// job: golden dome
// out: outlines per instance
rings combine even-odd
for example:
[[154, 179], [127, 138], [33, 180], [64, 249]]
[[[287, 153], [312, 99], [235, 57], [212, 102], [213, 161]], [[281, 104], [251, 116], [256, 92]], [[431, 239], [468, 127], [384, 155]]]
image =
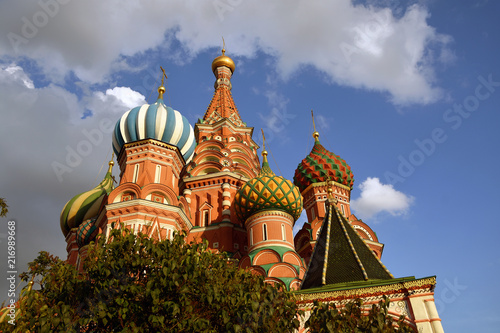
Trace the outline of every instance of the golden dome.
[[222, 51], [222, 55], [214, 59], [212, 63], [212, 71], [215, 73], [216, 68], [223, 66], [224, 66], [228, 67], [231, 71], [231, 73], [234, 73], [235, 68], [235, 64], [233, 60], [229, 57], [225, 55], [225, 50], [223, 47]]

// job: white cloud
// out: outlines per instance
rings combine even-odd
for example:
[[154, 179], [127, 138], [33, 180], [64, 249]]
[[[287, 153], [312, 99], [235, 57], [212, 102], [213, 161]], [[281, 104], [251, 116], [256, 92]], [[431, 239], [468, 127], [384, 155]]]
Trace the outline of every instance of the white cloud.
[[3, 80], [7, 79], [17, 83], [21, 83], [25, 87], [30, 89], [34, 89], [34, 85], [33, 81], [29, 78], [21, 67], [13, 64], [0, 68], [0, 80], [4, 81]]
[[390, 214], [393, 216], [405, 215], [414, 201], [414, 197], [405, 194], [394, 189], [392, 185], [381, 183], [379, 179], [370, 177], [358, 186], [361, 191], [360, 197], [354, 200], [351, 200], [351, 206], [358, 218], [365, 219], [371, 218], [381, 213], [385, 212]]
[[[324, 73], [334, 83], [386, 93], [392, 102], [399, 105], [432, 103], [441, 97], [441, 90], [435, 86], [434, 68], [439, 61], [450, 61], [450, 37], [439, 33], [427, 23], [429, 12], [422, 6], [412, 5], [402, 15], [394, 16], [391, 9], [354, 4], [350, 0], [277, 2], [273, 1], [210, 2], [180, 1], [157, 2], [149, 1], [122, 1], [119, 6], [103, 1], [90, 0], [86, 1], [70, 1], [64, 5], [59, 5], [53, 16], [47, 15], [47, 23], [35, 21], [37, 14], [47, 12], [36, 2], [0, 2], [0, 31], [7, 31], [0, 40], [0, 55], [25, 56], [36, 60], [48, 76], [55, 80], [62, 80], [71, 70], [82, 80], [93, 83], [106, 81], [112, 70], [127, 68], [123, 61], [124, 57], [137, 55], [151, 49], [160, 49], [167, 59], [184, 62], [207, 48], [220, 47], [220, 36], [224, 34], [228, 51], [235, 56], [254, 57], [259, 51], [270, 55], [276, 60], [268, 65], [276, 70], [285, 79], [306, 66], [311, 66]], [[35, 30], [30, 32], [27, 26], [36, 23]]]
[[127, 110], [146, 103], [145, 97], [141, 94], [128, 87], [116, 87], [112, 89], [107, 89], [105, 93], [100, 91], [94, 92], [93, 96], [88, 101], [88, 108], [94, 112], [94, 114], [103, 112], [115, 114], [117, 113], [122, 114]]

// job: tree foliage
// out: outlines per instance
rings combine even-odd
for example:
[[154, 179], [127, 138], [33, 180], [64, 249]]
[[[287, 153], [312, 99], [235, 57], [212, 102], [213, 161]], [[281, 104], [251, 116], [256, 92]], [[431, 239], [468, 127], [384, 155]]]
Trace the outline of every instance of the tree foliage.
[[378, 304], [372, 304], [371, 308], [366, 308], [363, 304], [362, 300], [357, 299], [348, 303], [343, 307], [337, 308], [335, 304], [331, 303], [322, 303], [315, 300], [314, 307], [308, 320], [306, 321], [305, 326], [310, 332], [325, 333], [341, 332], [344, 333], [394, 333], [398, 332], [403, 333], [412, 333], [415, 331], [404, 320], [404, 315], [397, 320], [388, 314], [390, 300], [385, 296]]
[[[14, 328], [5, 321], [0, 323], [0, 331], [28, 332], [294, 332], [299, 326], [299, 320], [303, 314], [298, 308], [293, 294], [264, 282], [263, 278], [239, 269], [224, 255], [211, 252], [205, 243], [185, 243], [185, 235], [178, 234], [171, 240], [155, 241], [142, 234], [135, 235], [124, 229], [111, 231], [109, 242], [102, 237], [89, 245], [88, 256], [84, 262], [84, 270], [80, 273], [70, 264], [42, 251], [36, 259], [29, 264], [29, 270], [21, 275], [22, 280], [30, 283], [23, 289], [18, 305]], [[316, 302], [310, 316], [305, 325], [311, 332], [413, 332], [402, 320], [396, 321], [388, 314], [389, 300], [385, 300], [378, 305], [373, 305], [366, 315], [361, 300], [356, 300], [339, 309], [332, 305]]]
[[39, 290], [25, 290], [20, 303], [20, 313], [16, 318], [16, 331], [47, 332], [286, 332], [298, 327], [297, 306], [291, 294], [265, 283], [263, 278], [239, 269], [223, 255], [213, 253], [207, 249], [206, 243], [185, 243], [183, 235], [176, 235], [173, 240], [156, 242], [143, 235], [136, 236], [125, 230], [112, 230], [111, 235], [113, 241], [105, 242], [102, 236], [95, 245], [90, 245], [83, 272], [79, 273], [74, 267], [43, 251], [29, 266], [29, 271], [20, 276], [25, 281], [34, 281]]
[[8, 206], [4, 198], [0, 198], [0, 217], [5, 217], [7, 215], [8, 211]]

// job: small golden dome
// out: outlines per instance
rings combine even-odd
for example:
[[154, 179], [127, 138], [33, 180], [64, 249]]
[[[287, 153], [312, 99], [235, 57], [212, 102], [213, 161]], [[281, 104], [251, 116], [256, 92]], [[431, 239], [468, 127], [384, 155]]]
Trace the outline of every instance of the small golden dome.
[[222, 55], [214, 59], [212, 63], [212, 71], [215, 73], [216, 68], [223, 66], [224, 66], [228, 67], [231, 71], [231, 73], [234, 73], [235, 68], [235, 64], [233, 60], [229, 57], [225, 55], [225, 50], [223, 47], [222, 51]]

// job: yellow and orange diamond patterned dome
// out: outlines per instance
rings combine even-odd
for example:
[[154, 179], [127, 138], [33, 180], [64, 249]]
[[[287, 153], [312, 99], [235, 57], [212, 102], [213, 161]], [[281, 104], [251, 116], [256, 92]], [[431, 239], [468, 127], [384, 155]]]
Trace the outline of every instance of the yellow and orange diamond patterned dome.
[[282, 177], [275, 175], [270, 168], [266, 158], [267, 152], [263, 151], [263, 163], [259, 176], [248, 181], [236, 194], [234, 202], [235, 211], [238, 217], [242, 221], [246, 221], [247, 218], [258, 212], [268, 210], [280, 210], [289, 213], [296, 221], [302, 212], [303, 206], [302, 197], [298, 188], [290, 181]]

